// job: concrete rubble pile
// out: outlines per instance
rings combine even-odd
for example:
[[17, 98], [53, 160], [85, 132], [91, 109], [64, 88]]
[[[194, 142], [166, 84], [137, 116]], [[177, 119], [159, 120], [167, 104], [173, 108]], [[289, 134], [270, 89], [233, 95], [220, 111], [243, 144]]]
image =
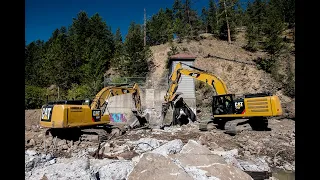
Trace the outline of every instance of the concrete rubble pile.
[[[32, 150], [27, 150], [25, 154], [25, 163], [26, 179], [40, 179], [45, 177], [48, 179], [105, 179], [166, 179], [196, 179], [203, 180], [208, 179], [212, 180], [219, 179], [223, 180], [226, 179], [230, 180], [235, 179], [239, 180], [244, 179], [253, 179], [248, 174], [243, 171], [245, 167], [241, 165], [246, 163], [237, 160], [237, 150], [223, 151], [216, 145], [216, 150], [212, 151], [202, 145], [200, 141], [190, 140], [184, 145], [180, 139], [176, 139], [169, 141], [150, 138], [142, 138], [137, 141], [127, 141], [120, 146], [113, 141], [103, 143], [99, 151], [106, 158], [96, 159], [89, 155], [98, 150], [91, 147], [84, 151], [75, 154], [70, 158], [65, 158], [55, 157], [50, 154], [42, 154]], [[268, 166], [262, 163], [261, 167]]]
[[[25, 175], [26, 179], [100, 179], [164, 179], [168, 180], [173, 179], [194, 179], [198, 180], [213, 179], [258, 179], [256, 173], [260, 173], [261, 179], [276, 179], [271, 174], [271, 168], [275, 167], [291, 171], [295, 170], [294, 156], [295, 136], [295, 130], [289, 129], [284, 131], [264, 132], [259, 133], [247, 131], [235, 136], [231, 136], [223, 133], [216, 129], [204, 132], [199, 130], [197, 123], [190, 123], [186, 125], [165, 127], [164, 129], [141, 129], [128, 131], [123, 135], [104, 142], [100, 144], [91, 142], [66, 140], [62, 139], [42, 136], [41, 129], [37, 131], [33, 137], [26, 140], [25, 163]], [[272, 121], [271, 126], [284, 121]], [[281, 125], [278, 127], [283, 130], [286, 126]]]

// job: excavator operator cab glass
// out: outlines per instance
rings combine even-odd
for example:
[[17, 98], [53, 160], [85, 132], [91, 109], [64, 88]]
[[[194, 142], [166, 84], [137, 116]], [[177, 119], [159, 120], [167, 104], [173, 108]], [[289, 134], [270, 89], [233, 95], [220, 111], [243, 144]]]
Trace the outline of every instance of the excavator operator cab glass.
[[215, 115], [228, 114], [232, 114], [233, 112], [233, 94], [225, 94], [227, 95], [223, 95], [213, 96], [212, 109], [213, 114]]
[[89, 105], [90, 107], [91, 101], [90, 99], [85, 99], [84, 103], [82, 104], [87, 105]]

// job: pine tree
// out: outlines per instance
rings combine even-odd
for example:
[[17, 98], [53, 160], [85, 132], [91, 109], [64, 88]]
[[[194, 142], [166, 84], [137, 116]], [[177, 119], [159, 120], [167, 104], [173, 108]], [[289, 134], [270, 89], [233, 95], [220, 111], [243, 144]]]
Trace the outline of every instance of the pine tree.
[[38, 86], [41, 87], [45, 87], [48, 83], [48, 79], [44, 76], [43, 72], [44, 60], [43, 55], [45, 51], [45, 42], [43, 41], [37, 40], [25, 46], [25, 84], [30, 85]]
[[293, 27], [295, 23], [295, 0], [277, 0], [273, 3], [278, 4], [275, 7], [278, 12], [280, 17], [283, 22], [287, 23], [289, 28]]
[[204, 31], [206, 32], [204, 33], [208, 33], [208, 12], [206, 8], [204, 7], [203, 6], [201, 13], [201, 17], [202, 25], [201, 29]]
[[143, 34], [141, 26], [132, 22], [129, 27], [127, 36], [124, 43], [125, 55], [124, 67], [123, 71], [126, 76], [130, 76], [139, 77], [144, 76], [147, 74], [148, 70], [148, 64], [147, 60], [151, 57], [151, 53], [149, 48], [148, 47], [144, 47], [143, 42]]
[[243, 22], [245, 26], [248, 26], [249, 23], [252, 23], [250, 19], [251, 14], [253, 14], [252, 10], [253, 12], [252, 4], [250, 0], [248, 0], [246, 7], [246, 10], [244, 11]]
[[[235, 30], [235, 4], [239, 1], [237, 0], [219, 0], [219, 8], [218, 15], [220, 16], [219, 19], [219, 38], [225, 40], [231, 40], [235, 40], [236, 31]], [[230, 35], [230, 39], [229, 38], [229, 33]]]
[[242, 27], [244, 24], [245, 19], [244, 15], [244, 11], [239, 1], [234, 2], [236, 3], [235, 6], [235, 13], [234, 20], [237, 27]]
[[200, 22], [196, 11], [192, 9], [191, 4], [191, 0], [185, 0], [185, 2], [183, 5], [183, 17], [182, 21], [185, 25], [186, 23], [186, 28], [184, 29], [185, 33], [184, 31], [185, 36], [186, 36], [190, 39], [192, 39], [197, 36], [200, 29]]
[[73, 65], [74, 63], [75, 75], [77, 80], [73, 83], [80, 83], [80, 79], [82, 79], [82, 72], [80, 68], [85, 62], [84, 63], [83, 52], [85, 51], [86, 45], [86, 38], [91, 36], [90, 35], [89, 28], [88, 29], [90, 19], [85, 11], [81, 11], [77, 14], [77, 18], [73, 18], [73, 21], [68, 30], [68, 34], [71, 42], [74, 54]]
[[246, 25], [247, 25], [246, 39], [247, 39], [248, 43], [245, 48], [251, 51], [255, 51], [259, 48], [259, 44], [263, 39], [263, 28], [268, 25], [264, 24], [266, 23], [267, 14], [266, 16], [266, 3], [260, 0], [256, 0], [251, 4], [249, 1], [246, 13], [248, 18]]
[[171, 10], [167, 8], [166, 8], [165, 12], [161, 7], [159, 11], [159, 12], [151, 17], [151, 19], [147, 21], [147, 44], [150, 45], [154, 45], [163, 44], [173, 39], [174, 30], [173, 23], [173, 14]]
[[74, 55], [72, 45], [67, 35], [59, 31], [59, 35], [54, 33], [50, 43], [46, 52], [44, 56], [45, 61], [43, 66], [44, 74], [48, 79], [50, 84], [52, 84], [56, 85], [62, 89], [67, 89], [71, 84], [74, 79], [74, 77], [73, 70], [74, 72], [73, 63]]
[[183, 19], [183, 15], [182, 11], [183, 9], [183, 5], [181, 0], [175, 0], [172, 8], [173, 10], [174, 17], [175, 19], [179, 19], [181, 20]]
[[165, 13], [165, 22], [167, 37], [167, 41], [171, 41], [170, 42], [173, 40], [174, 36], [173, 21], [174, 23], [174, 15], [172, 10], [168, 8], [166, 8]]
[[124, 50], [122, 37], [121, 33], [120, 28], [117, 28], [116, 32], [114, 36], [114, 40], [115, 48], [114, 56], [111, 62], [111, 66], [117, 69], [121, 69], [123, 65], [123, 50]]
[[252, 14], [249, 14], [250, 20], [252, 22], [257, 26], [259, 33], [259, 35], [261, 35], [262, 29], [266, 20], [267, 17], [266, 13], [266, 2], [261, 0], [255, 0], [252, 5]]
[[97, 12], [96, 14], [91, 17], [89, 21], [89, 25], [87, 29], [90, 35], [90, 36], [86, 37], [86, 45], [82, 56], [85, 62], [85, 64], [81, 67], [83, 75], [82, 83], [89, 84], [90, 87], [92, 87], [92, 93], [96, 93], [102, 88], [103, 76], [106, 71], [110, 66], [110, 62], [113, 57], [115, 49], [114, 38], [110, 28]]
[[275, 59], [279, 54], [283, 47], [283, 40], [280, 36], [284, 29], [284, 25], [282, 20], [281, 19], [281, 15], [277, 9], [277, 1], [275, 0], [270, 0], [270, 1], [267, 8], [267, 19], [266, 24], [264, 27], [264, 31], [266, 38], [265, 46], [264, 49], [268, 52], [271, 57], [271, 59]]
[[247, 28], [245, 36], [247, 40], [248, 41], [246, 46], [245, 48], [250, 51], [254, 52], [258, 50], [258, 42], [260, 38], [259, 34], [259, 30], [258, 29], [256, 25], [255, 27], [255, 24], [251, 22], [250, 21], [247, 25]]
[[208, 18], [208, 31], [213, 34], [216, 35], [220, 34], [219, 33], [219, 29], [218, 12], [218, 8], [216, 4], [217, 3], [213, 1], [215, 0], [209, 0]]
[[280, 36], [284, 29], [284, 25], [281, 18], [281, 14], [278, 10], [276, 6], [277, 6], [277, 1], [275, 0], [269, 0], [271, 1], [267, 4], [266, 15], [266, 21], [263, 27], [263, 31], [265, 36], [265, 42], [263, 48], [268, 54], [270, 58], [260, 60], [257, 62], [260, 68], [266, 71], [267, 72], [274, 74], [274, 70], [275, 64], [284, 46], [283, 40]]

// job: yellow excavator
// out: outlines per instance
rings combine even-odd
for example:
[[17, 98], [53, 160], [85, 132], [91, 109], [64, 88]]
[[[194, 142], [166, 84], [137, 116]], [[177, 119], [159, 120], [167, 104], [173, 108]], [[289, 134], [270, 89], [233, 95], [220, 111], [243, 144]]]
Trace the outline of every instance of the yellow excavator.
[[110, 115], [105, 113], [107, 109], [108, 101], [110, 97], [126, 94], [132, 94], [133, 104], [132, 111], [137, 120], [127, 128], [135, 128], [138, 120], [140, 126], [145, 126], [148, 122], [146, 117], [141, 108], [140, 89], [136, 83], [131, 87], [118, 86], [108, 87], [104, 87], [101, 91], [96, 94], [95, 98], [91, 101], [87, 99], [85, 100], [71, 100], [50, 102], [42, 106], [42, 111], [40, 121], [40, 126], [47, 128], [46, 135], [59, 136], [69, 136], [73, 135], [77, 137], [79, 136], [83, 139], [90, 140], [94, 139], [100, 141], [104, 140], [114, 131], [113, 133], [123, 133], [122, 129], [116, 126], [110, 124]]
[[[281, 103], [278, 96], [268, 93], [246, 94], [236, 97], [236, 95], [228, 93], [226, 85], [220, 78], [201, 69], [180, 62], [177, 63], [173, 72], [169, 79], [169, 87], [164, 98], [165, 102], [162, 105], [161, 121], [164, 122], [165, 117], [168, 110], [171, 106], [173, 110], [173, 120], [168, 124], [162, 124], [162, 127], [174, 124], [185, 124], [190, 121], [196, 121], [196, 116], [184, 101], [182, 97], [181, 93], [177, 92], [178, 84], [182, 74], [206, 83], [214, 88], [214, 94], [212, 101], [212, 114], [210, 122], [214, 122], [220, 128], [226, 130], [226, 133], [233, 134], [233, 135], [237, 133], [237, 125], [249, 123], [253, 130], [271, 130], [268, 127], [268, 121], [267, 117], [279, 116], [282, 115], [282, 110]], [[182, 65], [184, 65], [192, 69], [183, 68]]]

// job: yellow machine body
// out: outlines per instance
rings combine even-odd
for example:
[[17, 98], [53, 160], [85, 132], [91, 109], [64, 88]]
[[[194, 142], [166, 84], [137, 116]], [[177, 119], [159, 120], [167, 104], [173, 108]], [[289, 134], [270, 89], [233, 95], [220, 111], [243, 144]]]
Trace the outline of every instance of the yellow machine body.
[[[88, 105], [55, 105], [51, 106], [43, 106], [42, 109], [42, 114], [40, 122], [41, 127], [52, 128], [68, 128], [72, 127], [89, 126], [102, 124], [106, 124], [110, 123], [110, 119], [109, 115], [106, 115], [102, 116], [99, 113], [93, 114], [93, 112]], [[101, 116], [100, 121], [95, 122], [93, 115], [94, 116]]]
[[133, 102], [133, 111], [137, 117], [142, 113], [141, 106], [140, 93], [140, 89], [137, 83], [132, 87], [106, 87], [101, 90], [95, 97], [90, 105], [82, 103], [81, 101], [61, 101], [47, 104], [42, 106], [42, 111], [40, 119], [40, 126], [48, 128], [62, 128], [83, 127], [101, 125], [110, 123], [110, 118], [109, 114], [105, 114], [106, 109], [108, 104], [108, 99], [113, 96], [116, 96], [124, 94], [132, 94]]
[[279, 116], [283, 114], [282, 110], [281, 103], [278, 96], [273, 95], [271, 96], [261, 97], [245, 98], [244, 101], [244, 107], [245, 107], [244, 111], [240, 114], [232, 114], [218, 115], [214, 115], [215, 118], [232, 117], [239, 117], [237, 118], [246, 117], [266, 117]]
[[[274, 95], [268, 95], [263, 93], [251, 94], [249, 98], [249, 96], [244, 95], [244, 98], [235, 99], [235, 94], [229, 94], [226, 86], [223, 80], [216, 76], [198, 68], [185, 64], [186, 65], [193, 69], [182, 68], [182, 62], [178, 62], [175, 67], [172, 74], [169, 79], [169, 87], [165, 96], [164, 97], [164, 101], [162, 109], [162, 119], [163, 119], [170, 104], [174, 102], [180, 94], [176, 92], [178, 88], [179, 81], [182, 74], [191, 77], [195, 79], [206, 83], [212, 87], [216, 95], [212, 98], [216, 100], [214, 101], [212, 106], [213, 110], [213, 118], [226, 118], [230, 119], [235, 118], [268, 117], [282, 115], [282, 109], [280, 100], [278, 96]], [[220, 106], [221, 112], [216, 111]]]

